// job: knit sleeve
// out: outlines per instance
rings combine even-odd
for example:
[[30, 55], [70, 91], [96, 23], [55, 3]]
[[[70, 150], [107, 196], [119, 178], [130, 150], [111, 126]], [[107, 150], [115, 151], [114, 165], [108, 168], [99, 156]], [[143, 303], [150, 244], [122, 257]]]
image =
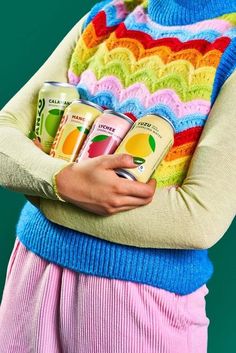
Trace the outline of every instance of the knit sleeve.
[[27, 195], [39, 196], [52, 199], [58, 199], [53, 188], [53, 175], [67, 164], [65, 161], [53, 158], [47, 155], [34, 145], [32, 141], [27, 137], [30, 130], [34, 129], [38, 93], [44, 81], [56, 81], [67, 82], [67, 72], [70, 58], [81, 32], [81, 27], [86, 17], [85, 16], [75, 25], [62, 41], [44, 64], [30, 80], [25, 85], [6, 105], [0, 112], [0, 185]]
[[48, 218], [55, 222], [109, 241], [138, 247], [184, 249], [204, 249], [212, 247], [222, 237], [229, 227], [235, 216], [236, 206], [236, 192], [235, 188], [236, 178], [236, 110], [235, 102], [236, 92], [236, 71], [227, 80], [223, 86], [215, 102], [205, 125], [190, 163], [187, 175], [182, 185], [178, 187], [164, 188], [157, 188], [152, 202], [148, 205], [107, 217], [101, 217], [79, 209], [71, 205], [55, 202], [50, 205], [50, 201], [45, 200], [41, 205], [42, 210]]

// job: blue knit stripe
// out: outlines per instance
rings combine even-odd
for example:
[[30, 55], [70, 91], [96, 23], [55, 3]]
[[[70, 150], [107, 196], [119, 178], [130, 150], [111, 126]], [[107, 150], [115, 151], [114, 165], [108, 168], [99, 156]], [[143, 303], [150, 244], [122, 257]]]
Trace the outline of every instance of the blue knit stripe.
[[196, 290], [209, 280], [213, 272], [213, 268], [208, 256], [207, 250], [174, 250], [143, 248], [121, 245], [107, 241], [57, 225], [51, 222], [34, 206], [27, 202], [22, 211], [20, 219], [17, 228], [17, 236], [26, 248], [48, 261], [78, 272], [122, 280], [126, 280], [138, 283], [148, 284], [160, 288], [182, 295], [188, 294]]
[[211, 103], [213, 104], [214, 103], [219, 92], [221, 88], [225, 82], [234, 71], [236, 68], [236, 38], [233, 38], [230, 44], [222, 55], [220, 63], [217, 69], [211, 99]]
[[195, 23], [203, 20], [215, 18], [227, 13], [236, 12], [236, 0], [192, 0], [149, 0], [148, 11], [150, 18], [156, 22], [160, 24], [168, 26], [185, 25]]

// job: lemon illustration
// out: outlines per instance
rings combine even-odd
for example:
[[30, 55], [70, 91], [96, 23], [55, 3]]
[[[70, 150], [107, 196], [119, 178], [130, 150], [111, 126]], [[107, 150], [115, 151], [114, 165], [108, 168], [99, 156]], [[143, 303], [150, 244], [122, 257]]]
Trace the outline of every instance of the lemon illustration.
[[134, 156], [145, 157], [149, 156], [151, 153], [155, 152], [156, 147], [156, 143], [154, 138], [152, 135], [143, 133], [138, 133], [130, 138], [126, 143], [125, 147], [127, 152], [132, 155]]

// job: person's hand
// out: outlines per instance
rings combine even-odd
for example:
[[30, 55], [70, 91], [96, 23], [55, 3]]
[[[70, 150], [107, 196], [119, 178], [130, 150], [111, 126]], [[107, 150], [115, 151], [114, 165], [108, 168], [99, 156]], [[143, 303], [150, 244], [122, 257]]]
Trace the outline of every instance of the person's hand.
[[118, 155], [110, 155], [97, 157], [83, 161], [78, 164], [70, 164], [57, 174], [55, 179], [58, 193], [61, 198], [83, 209], [99, 215], [108, 216], [119, 212], [133, 209], [137, 207], [145, 205], [151, 202], [155, 192], [156, 184], [155, 179], [151, 179], [147, 184], [136, 181], [128, 180], [120, 177], [115, 173], [114, 169], [121, 168], [133, 168], [138, 166], [133, 161], [132, 155], [124, 154]]

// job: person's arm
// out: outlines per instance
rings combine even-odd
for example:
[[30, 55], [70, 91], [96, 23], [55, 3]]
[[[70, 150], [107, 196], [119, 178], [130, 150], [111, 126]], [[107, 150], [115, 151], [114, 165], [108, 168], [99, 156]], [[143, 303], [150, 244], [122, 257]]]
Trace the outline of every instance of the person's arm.
[[34, 128], [36, 113], [38, 93], [44, 81], [53, 81], [68, 82], [67, 72], [72, 53], [81, 34], [82, 26], [87, 16], [86, 14], [72, 29], [65, 37], [42, 67], [37, 72], [26, 84], [5, 106], [0, 112], [0, 185], [4, 186], [13, 190], [21, 192], [27, 195], [39, 196], [56, 200], [58, 198], [53, 187], [53, 175], [69, 163], [62, 160], [52, 158], [41, 151], [27, 136], [29, 132]]
[[206, 122], [199, 141], [192, 158], [187, 175], [182, 185], [177, 188], [173, 187], [169, 189], [163, 188], [157, 188], [152, 202], [145, 206], [106, 217], [100, 217], [77, 208], [71, 205], [46, 200], [41, 203], [41, 208], [47, 217], [56, 223], [63, 224], [73, 229], [87, 233], [112, 242], [139, 247], [189, 249], [203, 249], [212, 247], [226, 232], [234, 218], [236, 209], [236, 110], [235, 106], [236, 92], [236, 71], [228, 79], [222, 88]]

